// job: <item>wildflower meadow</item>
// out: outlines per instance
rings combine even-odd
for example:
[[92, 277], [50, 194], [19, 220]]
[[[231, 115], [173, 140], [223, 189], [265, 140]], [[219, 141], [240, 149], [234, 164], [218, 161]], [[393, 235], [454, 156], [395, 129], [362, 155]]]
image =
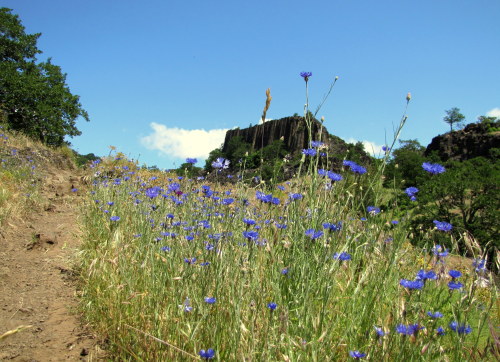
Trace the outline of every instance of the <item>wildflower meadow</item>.
[[[91, 187], [82, 208], [83, 244], [78, 256], [79, 264], [81, 307], [87, 321], [106, 341], [111, 354], [118, 360], [322, 361], [327, 360], [412, 360], [435, 361], [492, 360], [498, 351], [499, 317], [497, 289], [480, 248], [473, 249], [475, 260], [457, 255], [457, 251], [434, 243], [436, 236], [450, 238], [452, 225], [441, 220], [434, 220], [434, 227], [424, 231], [429, 239], [427, 245], [418, 248], [407, 241], [412, 213], [401, 213], [396, 203], [393, 208], [381, 207], [392, 195], [381, 188], [385, 164], [407, 118], [405, 110], [386, 154], [375, 167], [365, 167], [346, 159], [340, 169], [318, 168], [321, 140], [309, 139], [311, 147], [302, 152], [302, 163], [295, 178], [282, 182], [249, 183], [235, 170], [230, 183], [226, 182], [229, 163], [224, 159], [215, 160], [213, 178], [179, 176], [172, 172], [148, 171], [119, 153], [93, 162]], [[447, 171], [440, 164], [424, 164], [422, 168], [435, 178]], [[307, 90], [313, 73], [302, 72], [306, 87], [306, 117], [309, 112]], [[408, 197], [418, 198], [421, 192], [414, 186], [406, 190]], [[193, 164], [198, 160], [190, 158], [185, 162]], [[405, 107], [411, 102], [408, 94]]]

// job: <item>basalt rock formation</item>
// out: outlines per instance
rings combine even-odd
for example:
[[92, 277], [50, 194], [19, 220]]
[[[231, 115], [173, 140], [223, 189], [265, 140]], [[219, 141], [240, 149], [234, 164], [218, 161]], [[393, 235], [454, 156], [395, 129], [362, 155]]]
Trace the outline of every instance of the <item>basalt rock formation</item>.
[[482, 123], [475, 123], [467, 125], [464, 129], [447, 133], [433, 138], [431, 143], [427, 147], [424, 155], [428, 156], [433, 153], [436, 153], [442, 161], [454, 160], [455, 161], [463, 161], [477, 157], [494, 158], [494, 154], [490, 151], [495, 148], [500, 148], [500, 132], [493, 130], [500, 128], [500, 121], [488, 124]]
[[[271, 144], [277, 140], [282, 139], [287, 150], [292, 154], [300, 153], [304, 149], [310, 148], [308, 130], [304, 117], [296, 116], [292, 116], [266, 122], [262, 124], [242, 129], [237, 128], [227, 131], [222, 151], [227, 153], [229, 140], [235, 137], [241, 137], [241, 140], [251, 145], [251, 150], [258, 150]], [[348, 150], [348, 144], [340, 138], [329, 134], [326, 128], [319, 121], [314, 119], [311, 123], [311, 128], [312, 140], [324, 142], [328, 147], [328, 151], [329, 155], [340, 155], [345, 154]], [[368, 155], [364, 154], [363, 159], [369, 160]]]

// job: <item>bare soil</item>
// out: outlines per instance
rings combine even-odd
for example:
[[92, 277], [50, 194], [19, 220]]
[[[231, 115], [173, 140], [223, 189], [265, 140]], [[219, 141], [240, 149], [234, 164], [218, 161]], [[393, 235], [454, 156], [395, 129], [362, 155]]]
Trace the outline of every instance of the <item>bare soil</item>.
[[28, 217], [23, 220], [11, 221], [0, 228], [0, 336], [6, 332], [16, 330], [22, 326], [27, 327], [0, 340], [0, 360], [25, 361], [86, 361], [99, 359], [104, 356], [94, 336], [82, 325], [77, 312], [76, 281], [72, 266], [79, 243], [78, 217], [79, 191], [73, 193], [72, 189], [80, 187], [80, 178], [75, 170], [56, 170], [48, 172], [43, 183], [42, 195], [45, 200], [40, 210], [33, 210]]

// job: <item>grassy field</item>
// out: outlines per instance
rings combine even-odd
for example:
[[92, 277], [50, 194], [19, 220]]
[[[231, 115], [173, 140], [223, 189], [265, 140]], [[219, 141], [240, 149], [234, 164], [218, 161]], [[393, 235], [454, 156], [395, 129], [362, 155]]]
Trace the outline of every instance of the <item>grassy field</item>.
[[381, 210], [365, 203], [380, 194], [380, 183], [372, 178], [381, 176], [377, 169], [364, 173], [347, 163], [339, 176], [316, 170], [313, 161], [301, 178], [277, 185], [250, 187], [242, 181], [233, 184], [209, 183], [202, 179], [189, 179], [163, 172], [147, 172], [121, 157], [110, 157], [92, 166], [95, 174], [92, 190], [83, 209], [84, 244], [79, 257], [82, 280], [82, 306], [89, 321], [109, 342], [110, 350], [118, 360], [183, 360], [198, 359], [276, 361], [344, 360], [351, 358], [368, 358], [372, 360], [487, 360], [493, 358], [499, 323], [497, 291], [484, 268], [463, 257], [453, 271], [447, 263], [455, 251], [445, 251], [432, 243], [434, 233], [447, 233], [436, 228], [427, 231], [429, 242], [427, 249], [417, 249], [408, 244], [406, 226], [411, 215], [395, 220], [396, 210]]

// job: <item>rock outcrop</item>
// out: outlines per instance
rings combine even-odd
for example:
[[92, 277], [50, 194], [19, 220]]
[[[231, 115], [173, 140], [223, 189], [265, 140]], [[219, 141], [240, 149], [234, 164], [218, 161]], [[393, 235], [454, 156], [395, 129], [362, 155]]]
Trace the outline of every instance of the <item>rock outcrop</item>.
[[455, 161], [463, 161], [481, 156], [488, 158], [492, 158], [493, 156], [490, 150], [494, 148], [500, 148], [500, 132], [491, 130], [500, 126], [500, 122], [497, 122], [489, 124], [477, 123], [467, 125], [464, 129], [447, 133], [433, 138], [431, 143], [427, 147], [424, 155], [427, 156], [435, 152], [442, 161], [454, 160]]
[[[237, 128], [227, 131], [222, 151], [227, 153], [229, 140], [239, 136], [245, 142], [251, 145], [251, 150], [258, 150], [270, 144], [279, 139], [283, 139], [285, 146], [290, 153], [294, 154], [302, 150], [310, 147], [309, 140], [308, 131], [304, 117], [292, 116], [266, 122], [262, 124], [242, 129]], [[312, 139], [316, 141], [321, 141], [328, 145], [328, 153], [334, 155], [345, 154], [348, 149], [347, 143], [338, 137], [329, 134], [326, 128], [317, 120], [313, 120], [311, 126]]]

